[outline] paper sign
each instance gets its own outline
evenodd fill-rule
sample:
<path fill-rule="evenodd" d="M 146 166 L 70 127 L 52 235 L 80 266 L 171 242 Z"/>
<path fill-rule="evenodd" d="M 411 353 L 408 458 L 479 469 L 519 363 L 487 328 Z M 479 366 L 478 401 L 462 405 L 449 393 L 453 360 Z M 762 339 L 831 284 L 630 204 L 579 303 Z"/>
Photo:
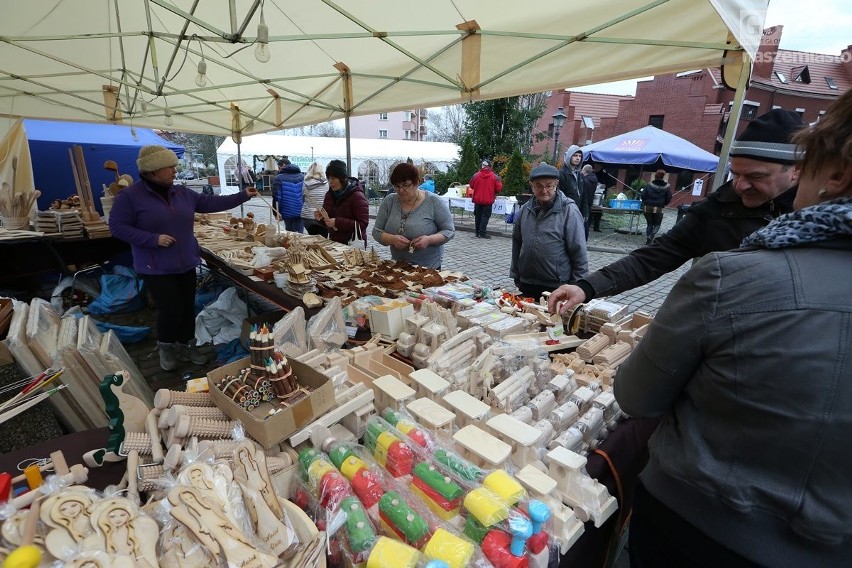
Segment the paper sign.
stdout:
<path fill-rule="evenodd" d="M 693 182 L 693 186 L 692 193 L 693 196 L 700 196 L 703 194 L 703 190 L 704 180 L 702 179 L 698 179 Z"/>

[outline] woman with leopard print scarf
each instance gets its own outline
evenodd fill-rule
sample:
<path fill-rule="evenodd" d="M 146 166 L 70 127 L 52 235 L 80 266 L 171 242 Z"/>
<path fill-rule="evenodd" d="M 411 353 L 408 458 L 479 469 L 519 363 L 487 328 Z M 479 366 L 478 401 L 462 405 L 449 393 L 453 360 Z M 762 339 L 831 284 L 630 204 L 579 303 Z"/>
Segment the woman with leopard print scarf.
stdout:
<path fill-rule="evenodd" d="M 746 238 L 739 250 L 705 255 L 674 287 L 643 338 L 617 373 L 614 392 L 621 408 L 631 416 L 664 417 L 649 443 L 650 458 L 635 494 L 629 537 L 630 564 L 634 567 L 699 566 L 848 566 L 852 555 L 852 456 L 847 445 L 852 419 L 852 171 L 852 91 L 848 91 L 831 105 L 818 124 L 797 133 L 801 173 L 793 210 Z"/>

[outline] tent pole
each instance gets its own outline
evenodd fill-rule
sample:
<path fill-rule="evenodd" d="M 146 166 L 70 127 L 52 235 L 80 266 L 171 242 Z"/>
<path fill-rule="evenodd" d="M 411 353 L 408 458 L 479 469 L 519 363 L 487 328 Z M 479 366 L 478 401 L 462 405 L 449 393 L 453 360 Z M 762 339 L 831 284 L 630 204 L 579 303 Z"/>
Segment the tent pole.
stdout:
<path fill-rule="evenodd" d="M 350 113 L 347 111 L 345 114 L 345 132 L 346 153 L 347 171 L 349 171 L 350 175 L 354 175 L 351 169 L 352 165 L 351 152 L 351 143 L 350 120 Z"/>
<path fill-rule="evenodd" d="M 237 145 L 237 164 L 236 173 L 237 171 L 238 184 L 240 192 L 244 192 L 244 184 L 242 168 L 241 157 L 241 145 L 238 141 Z M 242 203 L 240 206 L 240 216 L 241 218 L 245 217 L 244 212 L 244 207 Z"/>
<path fill-rule="evenodd" d="M 730 149 L 737 130 L 745 95 L 747 88 L 752 62 L 748 54 L 743 53 L 743 59 L 740 73 L 731 111 L 730 111 L 716 172 L 714 176 L 714 190 L 719 188 L 725 181 Z"/>

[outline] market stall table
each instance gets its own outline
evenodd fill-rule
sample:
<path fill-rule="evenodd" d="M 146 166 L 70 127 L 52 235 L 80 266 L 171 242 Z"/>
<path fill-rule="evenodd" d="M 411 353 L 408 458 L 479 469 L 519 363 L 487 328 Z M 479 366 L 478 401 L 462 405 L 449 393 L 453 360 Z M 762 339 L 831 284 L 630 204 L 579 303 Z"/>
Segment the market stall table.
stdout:
<path fill-rule="evenodd" d="M 628 234 L 638 234 L 639 230 L 639 221 L 640 217 L 644 212 L 640 209 L 634 209 L 616 208 L 604 207 L 600 209 L 604 214 L 629 215 L 629 221 Z"/>
<path fill-rule="evenodd" d="M 56 272 L 66 275 L 71 275 L 76 271 L 69 268 L 73 266 L 79 268 L 88 265 L 100 265 L 115 256 L 129 251 L 129 244 L 112 236 L 94 239 L 86 238 L 63 238 L 35 236 L 31 238 L 11 240 L 0 240 L 0 256 L 3 260 L 3 269 L 0 273 L 0 282 L 9 283 L 23 278 L 51 272 Z"/>
<path fill-rule="evenodd" d="M 209 269 L 223 276 L 242 289 L 251 291 L 261 296 L 270 302 L 288 311 L 301 306 L 305 311 L 306 318 L 309 318 L 319 311 L 319 308 L 307 308 L 301 300 L 284 292 L 272 282 L 266 281 L 259 281 L 243 274 L 229 265 L 222 259 L 206 249 L 201 248 L 201 257 L 205 262 Z"/>

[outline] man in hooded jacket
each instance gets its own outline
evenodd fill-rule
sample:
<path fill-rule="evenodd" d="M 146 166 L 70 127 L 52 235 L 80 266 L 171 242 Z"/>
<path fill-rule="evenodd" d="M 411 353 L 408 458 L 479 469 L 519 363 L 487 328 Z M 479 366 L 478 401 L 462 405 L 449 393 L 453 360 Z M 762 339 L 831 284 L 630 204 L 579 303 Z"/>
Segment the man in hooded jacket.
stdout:
<path fill-rule="evenodd" d="M 651 244 L 663 221 L 663 210 L 665 206 L 669 204 L 672 198 L 672 192 L 671 187 L 664 179 L 666 173 L 664 169 L 660 169 L 655 172 L 655 179 L 642 189 L 641 196 L 644 216 L 647 224 L 646 233 L 646 244 Z"/>
<path fill-rule="evenodd" d="M 565 153 L 562 167 L 559 171 L 559 189 L 579 206 L 581 201 L 580 196 L 580 187 L 581 183 L 580 166 L 583 156 L 580 147 L 576 145 L 571 145 Z"/>

